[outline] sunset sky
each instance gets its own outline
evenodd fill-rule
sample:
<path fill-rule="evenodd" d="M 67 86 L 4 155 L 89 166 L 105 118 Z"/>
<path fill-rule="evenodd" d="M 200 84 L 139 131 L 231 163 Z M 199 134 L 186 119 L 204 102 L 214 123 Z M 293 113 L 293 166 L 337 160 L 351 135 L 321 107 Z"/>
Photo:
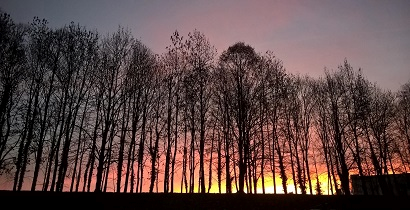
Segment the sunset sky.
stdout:
<path fill-rule="evenodd" d="M 184 36 L 195 29 L 203 32 L 220 53 L 235 42 L 242 41 L 254 47 L 257 52 L 273 51 L 278 58 L 282 60 L 288 72 L 306 74 L 316 78 L 324 74 L 324 68 L 334 69 L 346 59 L 355 69 L 362 68 L 365 76 L 371 81 L 376 83 L 382 88 L 395 91 L 410 79 L 410 1 L 389 0 L 310 0 L 290 1 L 262 0 L 256 1 L 234 0 L 122 0 L 35 0 L 2 0 L 0 4 L 1 10 L 10 14 L 14 22 L 29 23 L 36 16 L 47 19 L 52 27 L 61 27 L 73 21 L 89 29 L 95 29 L 102 35 L 116 31 L 119 25 L 129 28 L 134 36 L 158 54 L 163 53 L 169 44 L 172 33 L 177 30 Z"/>

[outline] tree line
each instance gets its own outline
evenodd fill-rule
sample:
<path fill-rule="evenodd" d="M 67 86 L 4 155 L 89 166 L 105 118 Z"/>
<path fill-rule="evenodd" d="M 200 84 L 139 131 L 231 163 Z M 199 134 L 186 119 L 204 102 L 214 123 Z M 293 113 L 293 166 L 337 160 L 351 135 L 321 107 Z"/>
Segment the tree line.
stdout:
<path fill-rule="evenodd" d="M 242 42 L 235 43 L 218 55 L 217 51 L 202 32 L 194 30 L 184 37 L 176 31 L 171 35 L 170 42 L 164 54 L 155 54 L 128 30 L 120 26 L 116 32 L 104 36 L 72 22 L 60 28 L 50 28 L 46 20 L 35 17 L 30 24 L 16 24 L 7 13 L 1 12 L 0 20 L 0 179 L 12 183 L 11 190 L 127 192 L 196 192 L 205 193 L 213 190 L 220 193 L 246 192 L 251 193 L 266 193 L 268 187 L 273 187 L 274 193 L 278 193 L 280 187 L 286 195 L 292 185 L 295 194 L 352 194 L 349 175 L 358 174 L 362 176 L 407 173 L 410 166 L 410 80 L 397 92 L 381 89 L 378 85 L 367 80 L 360 69 L 355 70 L 346 59 L 334 70 L 325 69 L 323 76 L 316 78 L 287 72 L 282 61 L 271 52 L 259 53 L 251 46 Z M 380 178 L 382 194 L 390 194 L 393 181 Z M 372 190 L 363 185 L 365 195 Z"/>

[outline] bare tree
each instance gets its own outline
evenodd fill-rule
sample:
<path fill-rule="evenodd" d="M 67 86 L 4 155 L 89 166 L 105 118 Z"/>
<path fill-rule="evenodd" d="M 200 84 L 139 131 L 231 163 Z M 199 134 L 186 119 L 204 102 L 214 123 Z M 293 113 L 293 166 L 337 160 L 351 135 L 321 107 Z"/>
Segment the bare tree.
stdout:
<path fill-rule="evenodd" d="M 235 125 L 235 133 L 239 159 L 238 168 L 239 166 L 239 187 L 238 192 L 243 194 L 248 161 L 250 158 L 249 154 L 250 142 L 250 132 L 254 125 L 254 113 L 253 100 L 255 88 L 254 80 L 255 76 L 254 72 L 259 59 L 253 48 L 240 42 L 231 46 L 225 51 L 224 51 L 220 57 L 221 70 L 226 74 L 228 80 L 226 85 L 229 85 L 229 93 L 232 100 L 231 102 L 231 110 Z"/>
<path fill-rule="evenodd" d="M 26 56 L 24 39 L 26 34 L 26 30 L 24 26 L 15 24 L 13 20 L 11 19 L 9 14 L 1 12 L 0 15 L 0 45 L 1 49 L 0 58 L 0 88 L 1 93 L 0 110 L 0 174 L 4 170 L 8 170 L 10 168 L 8 155 L 15 146 L 9 142 L 10 138 L 11 124 L 13 119 L 12 116 L 13 105 L 18 101 L 13 101 L 14 97 L 18 99 L 16 92 L 20 83 L 25 79 Z M 21 171 L 21 177 L 24 177 L 26 158 L 27 156 L 23 154 L 24 151 L 20 150 L 22 143 L 20 143 L 18 158 L 16 166 L 15 183 L 14 190 L 17 190 L 16 182 Z M 25 138 L 23 138 L 19 141 L 24 142 Z M 24 180 L 20 180 L 21 184 Z M 17 189 L 20 190 L 21 186 Z"/>
<path fill-rule="evenodd" d="M 397 145 L 403 145 L 397 147 L 397 151 L 400 158 L 403 163 L 403 171 L 407 173 L 407 168 L 410 163 L 410 81 L 402 85 L 400 89 L 396 95 L 397 100 L 396 101 L 397 112 L 396 119 L 396 127 L 398 138 Z"/>
<path fill-rule="evenodd" d="M 161 69 L 158 63 L 154 68 L 154 77 L 152 83 L 152 89 L 153 93 L 152 94 L 153 98 L 152 105 L 153 103 L 151 119 L 150 124 L 148 145 L 148 149 L 151 162 L 150 179 L 149 191 L 150 193 L 154 192 L 154 186 L 158 178 L 158 172 L 159 168 L 157 167 L 158 163 L 159 156 L 159 142 L 163 135 L 165 127 L 165 123 L 162 123 L 165 109 L 163 101 L 164 100 L 165 92 L 161 83 L 164 75 L 161 73 Z"/>
<path fill-rule="evenodd" d="M 350 195 L 349 178 L 349 172 L 348 165 L 346 159 L 346 152 L 347 144 L 343 137 L 347 124 L 346 116 L 344 115 L 342 105 L 341 105 L 345 91 L 345 86 L 344 79 L 350 68 L 350 64 L 345 60 L 343 65 L 339 65 L 339 72 L 335 72 L 333 75 L 326 71 L 326 85 L 327 97 L 329 97 L 329 105 L 331 119 L 332 133 L 333 133 L 332 140 L 335 146 L 336 162 L 338 166 L 337 169 L 339 177 L 341 182 L 341 186 L 344 194 Z"/>
<path fill-rule="evenodd" d="M 51 68 L 51 75 L 48 80 L 45 78 L 40 78 L 46 80 L 43 83 L 43 87 L 38 91 L 46 90 L 44 97 L 44 106 L 41 118 L 40 128 L 40 132 L 39 137 L 37 141 L 37 148 L 35 166 L 32 183 L 31 190 L 35 192 L 38 177 L 42 160 L 44 140 L 48 126 L 49 122 L 49 118 L 48 113 L 50 101 L 52 94 L 55 88 L 54 86 L 56 71 L 55 64 L 51 64 L 51 59 L 53 58 L 51 49 L 53 41 L 53 33 L 47 26 L 47 21 L 35 18 L 31 26 L 31 43 L 29 48 L 32 55 L 30 56 L 34 66 L 40 69 L 38 74 L 42 74 L 45 77 Z"/>
<path fill-rule="evenodd" d="M 103 41 L 101 52 L 101 68 L 99 78 L 99 89 L 102 93 L 103 100 L 102 101 L 102 116 L 103 120 L 102 127 L 102 132 L 100 148 L 98 158 L 98 165 L 97 169 L 95 191 L 102 191 L 102 182 L 104 167 L 109 167 L 110 163 L 106 166 L 106 147 L 109 140 L 109 133 L 116 124 L 119 110 L 123 102 L 120 96 L 121 86 L 123 85 L 127 56 L 130 50 L 131 44 L 133 40 L 131 36 L 130 32 L 120 27 L 117 32 L 106 38 Z"/>
<path fill-rule="evenodd" d="M 80 109 L 84 104 L 87 93 L 91 86 L 91 80 L 89 76 L 94 70 L 94 60 L 96 56 L 96 52 L 98 36 L 94 33 L 86 30 L 78 25 L 72 23 L 65 28 L 64 50 L 62 54 L 62 60 L 65 65 L 62 68 L 61 74 L 57 74 L 62 85 L 64 102 L 63 103 L 63 107 L 68 105 L 64 127 L 64 139 L 61 157 L 61 162 L 58 173 L 57 187 L 57 191 L 62 191 L 63 189 L 68 167 L 69 157 L 74 130 L 78 117 Z"/>
<path fill-rule="evenodd" d="M 180 91 L 182 84 L 182 74 L 185 69 L 186 63 L 186 46 L 183 42 L 183 37 L 179 35 L 178 31 L 175 31 L 171 38 L 172 44 L 167 48 L 167 52 L 163 56 L 164 71 L 167 72 L 162 85 L 165 85 L 167 93 L 167 102 L 166 100 L 167 108 L 167 133 L 165 158 L 164 181 L 164 192 L 173 192 L 174 188 L 174 184 L 175 164 L 178 141 L 179 130 L 180 100 L 181 100 Z"/>
<path fill-rule="evenodd" d="M 208 112 L 210 104 L 211 89 L 210 85 L 214 59 L 216 52 L 215 48 L 211 46 L 205 35 L 196 30 L 192 31 L 194 32 L 188 34 L 187 47 L 187 57 L 188 67 L 187 77 L 185 81 L 185 88 L 188 92 L 188 98 L 192 111 L 192 116 L 190 116 L 194 124 L 190 126 L 199 128 L 200 137 L 199 138 L 199 166 L 200 164 L 199 172 L 200 192 L 205 194 L 205 165 L 204 161 L 205 153 L 205 143 L 206 132 L 208 129 Z M 195 113 L 198 113 L 199 117 L 195 117 Z M 200 124 L 197 126 L 195 124 Z"/>

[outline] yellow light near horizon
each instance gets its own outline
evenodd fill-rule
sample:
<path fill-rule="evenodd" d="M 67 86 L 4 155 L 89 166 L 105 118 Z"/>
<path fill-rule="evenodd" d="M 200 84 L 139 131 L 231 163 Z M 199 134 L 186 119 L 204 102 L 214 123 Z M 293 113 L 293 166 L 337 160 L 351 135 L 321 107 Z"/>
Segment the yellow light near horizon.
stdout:
<path fill-rule="evenodd" d="M 319 178 L 320 184 L 323 195 L 327 195 L 332 193 L 328 188 L 328 180 L 327 173 L 320 173 Z M 107 187 L 107 192 L 112 192 L 116 191 L 116 171 L 113 167 L 108 177 L 109 179 Z M 272 177 L 265 173 L 265 194 L 275 194 L 275 189 Z M 206 192 L 213 193 L 219 193 L 218 182 L 213 177 L 211 187 L 208 192 L 209 182 L 206 174 L 205 182 Z M 175 177 L 174 188 L 173 192 L 180 193 L 185 193 L 185 185 L 181 192 L 181 174 L 176 171 Z M 301 194 L 300 189 L 295 190 L 294 182 L 290 177 L 287 181 L 287 194 Z M 285 194 L 282 186 L 282 179 L 278 176 L 275 177 L 276 187 L 276 194 Z M 316 175 L 312 173 L 311 177 L 312 185 L 312 193 L 317 195 L 316 188 Z M 142 192 L 149 192 L 149 184 L 150 183 L 146 177 L 149 177 L 147 173 L 144 177 L 146 180 L 143 184 Z M 257 194 L 263 194 L 262 180 L 260 177 L 257 184 Z M 196 176 L 194 188 L 194 193 L 199 193 L 198 178 Z M 221 193 L 226 193 L 226 185 L 224 179 L 221 182 Z M 160 180 L 158 184 L 158 192 L 163 192 L 163 182 Z M 235 180 L 232 183 L 232 193 L 236 193 Z M 306 184 L 307 190 L 306 189 L 307 194 L 311 194 L 310 193 L 308 181 Z M 66 178 L 66 183 L 71 183 L 71 178 Z M 90 188 L 94 191 L 94 186 Z M 245 193 L 247 188 L 245 184 Z M 287 175 L 291 177 L 291 174 L 287 174 Z M 94 181 L 90 184 L 94 185 Z M 66 184 L 67 188 L 70 184 Z M 80 190 L 82 185 L 80 184 Z M 125 186 L 121 186 L 122 189 Z M 252 185 L 252 191 L 254 189 Z M 163 177 L 159 176 L 160 179 Z M 335 190 L 333 186 L 333 190 Z"/>
<path fill-rule="evenodd" d="M 328 188 L 328 179 L 326 175 L 323 174 L 319 176 L 319 180 L 321 188 L 322 194 L 325 195 L 329 194 L 327 190 Z M 273 183 L 273 179 L 270 177 L 265 177 L 265 193 L 274 194 L 275 192 L 275 188 Z M 280 177 L 276 177 L 275 179 L 276 183 L 276 193 L 279 194 L 284 194 L 284 190 L 282 185 L 282 181 Z M 290 194 L 295 194 L 296 192 L 293 180 L 289 179 L 288 181 L 287 179 L 287 193 Z M 317 194 L 316 189 L 317 179 L 312 177 L 312 190 L 313 194 Z M 261 193 L 263 192 L 262 181 L 261 179 L 258 179 L 257 193 Z M 306 184 L 307 190 L 307 194 L 310 194 L 309 186 L 307 182 Z M 299 194 L 301 193 L 300 189 L 297 189 L 297 193 Z"/>
<path fill-rule="evenodd" d="M 328 182 L 327 175 L 323 174 L 319 176 L 319 180 L 323 196 L 324 195 L 330 194 L 330 190 L 328 194 Z M 268 194 L 274 194 L 275 192 L 275 188 L 273 183 L 273 179 L 270 177 L 265 177 L 265 193 Z M 276 177 L 275 179 L 276 183 L 276 194 L 284 194 L 284 190 L 282 185 L 282 181 L 280 177 Z M 294 185 L 293 180 L 289 179 L 287 182 L 287 193 L 290 194 L 296 194 L 296 191 Z M 215 182 L 213 182 L 210 191 L 209 189 L 209 193 L 219 193 L 218 184 Z M 263 193 L 262 181 L 263 180 L 259 179 L 257 185 L 257 191 L 258 195 Z M 317 194 L 316 189 L 316 176 L 313 180 L 313 176 L 312 178 L 312 190 L 313 194 Z M 226 193 L 226 188 L 225 183 L 226 182 L 222 181 L 221 186 L 221 193 Z M 236 193 L 236 187 L 234 183 L 233 182 L 232 189 L 232 193 Z M 194 192 L 198 192 L 198 190 L 197 186 L 193 187 L 195 188 Z M 301 193 L 300 189 L 297 189 L 297 193 L 299 194 Z M 310 194 L 310 190 L 308 188 L 307 190 L 307 194 Z M 306 183 L 306 186 L 309 187 L 308 183 Z M 180 188 L 176 191 L 180 192 Z M 245 192 L 246 190 L 246 185 L 245 187 Z"/>

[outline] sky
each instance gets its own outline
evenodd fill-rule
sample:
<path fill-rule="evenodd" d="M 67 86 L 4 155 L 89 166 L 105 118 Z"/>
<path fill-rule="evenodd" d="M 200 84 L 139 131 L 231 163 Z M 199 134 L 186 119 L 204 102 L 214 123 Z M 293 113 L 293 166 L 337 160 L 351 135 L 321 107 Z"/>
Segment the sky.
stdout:
<path fill-rule="evenodd" d="M 96 30 L 103 36 L 114 32 L 121 26 L 129 29 L 133 35 L 157 54 L 165 53 L 165 48 L 171 44 L 170 37 L 176 30 L 185 37 L 195 29 L 203 33 L 220 53 L 236 42 L 245 42 L 259 52 L 273 51 L 277 58 L 282 60 L 287 72 L 304 75 L 309 75 L 316 78 L 324 75 L 324 68 L 335 70 L 346 58 L 355 70 L 361 68 L 365 77 L 385 90 L 397 91 L 405 83 L 410 81 L 410 0 L 404 0 L 253 0 L 115 0 L 1 0 L 0 7 L 2 11 L 10 14 L 12 19 L 18 23 L 30 23 L 35 16 L 48 20 L 50 27 L 59 28 L 73 21 L 91 30 Z"/>

